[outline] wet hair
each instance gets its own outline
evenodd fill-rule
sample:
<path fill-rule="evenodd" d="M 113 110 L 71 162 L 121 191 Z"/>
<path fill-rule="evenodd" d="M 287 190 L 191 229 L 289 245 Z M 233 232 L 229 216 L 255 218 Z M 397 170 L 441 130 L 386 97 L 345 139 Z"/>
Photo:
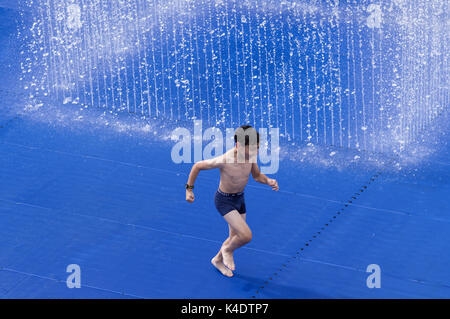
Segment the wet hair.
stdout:
<path fill-rule="evenodd" d="M 256 143 L 258 146 L 259 144 L 260 139 L 259 138 L 259 134 L 256 130 L 256 129 L 249 125 L 244 125 L 240 127 L 235 131 L 234 139 L 235 143 L 235 145 L 238 141 L 242 141 L 245 137 L 245 146 L 251 145 L 255 145 L 255 138 L 251 138 L 251 136 L 255 136 L 256 134 Z"/>

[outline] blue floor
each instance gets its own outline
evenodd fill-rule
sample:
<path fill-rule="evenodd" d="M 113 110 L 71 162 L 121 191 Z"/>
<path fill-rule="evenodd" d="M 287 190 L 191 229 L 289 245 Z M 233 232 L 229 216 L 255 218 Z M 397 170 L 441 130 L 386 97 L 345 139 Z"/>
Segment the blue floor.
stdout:
<path fill-rule="evenodd" d="M 10 62 L 3 64 L 0 94 L 0 298 L 450 298 L 450 255 L 450 199 L 450 147 L 444 138 L 439 145 L 440 151 L 428 160 L 401 172 L 373 166 L 349 165 L 342 169 L 284 160 L 276 177 L 282 190 L 276 193 L 252 180 L 246 190 L 248 221 L 254 235 L 252 243 L 236 252 L 237 270 L 233 279 L 223 277 L 209 264 L 227 234 L 227 225 L 214 208 L 213 196 L 218 184 L 218 172 L 202 172 L 196 184 L 196 202 L 191 206 L 184 201 L 184 185 L 191 165 L 175 165 L 170 158 L 171 143 L 154 141 L 139 134 L 126 134 L 103 127 L 89 129 L 89 125 L 59 125 L 16 113 L 21 100 L 12 75 L 14 43 L 8 33 L 2 33 L 0 57 Z M 66 285 L 68 264 L 80 264 L 82 289 L 69 289 Z M 366 266 L 377 263 L 381 268 L 381 289 L 368 289 Z M 15 16 L 15 10 L 2 8 L 1 16 Z M 3 19 L 3 30 L 11 30 L 12 20 Z M 99 116 L 93 109 L 84 113 L 87 118 Z"/>
<path fill-rule="evenodd" d="M 105 131 L 99 136 L 20 118 L 9 121 L 2 118 L 3 127 L 0 131 L 0 176 L 2 183 L 0 190 L 1 241 L 0 260 L 0 293 L 3 298 L 114 298 L 119 297 L 172 298 L 371 298 L 450 297 L 450 277 L 447 269 L 450 259 L 446 253 L 450 247 L 449 234 L 449 159 L 444 157 L 421 167 L 414 175 L 348 167 L 341 171 L 284 161 L 277 176 L 282 191 L 276 193 L 251 181 L 247 189 L 248 221 L 254 233 L 254 241 L 236 253 L 237 271 L 234 279 L 224 278 L 209 265 L 209 259 L 215 254 L 226 234 L 226 225 L 214 208 L 212 198 L 218 182 L 218 172 L 206 172 L 199 177 L 196 190 L 197 202 L 193 205 L 185 204 L 183 186 L 190 165 L 177 166 L 170 161 L 170 144 L 144 141 L 139 138 Z M 65 286 L 66 266 L 73 263 L 82 266 L 82 289 L 69 289 Z M 366 266 L 375 263 L 382 268 L 382 289 L 366 288 Z"/>

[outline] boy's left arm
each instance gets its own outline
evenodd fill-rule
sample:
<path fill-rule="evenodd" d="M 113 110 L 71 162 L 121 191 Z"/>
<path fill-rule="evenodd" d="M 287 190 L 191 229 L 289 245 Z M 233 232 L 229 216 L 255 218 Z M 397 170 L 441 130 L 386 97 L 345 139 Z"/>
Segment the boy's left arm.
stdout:
<path fill-rule="evenodd" d="M 260 183 L 265 184 L 266 184 L 272 187 L 272 190 L 277 191 L 279 190 L 279 187 L 277 181 L 274 179 L 268 178 L 265 174 L 261 173 L 257 163 L 253 163 L 252 166 L 251 173 L 254 180 Z"/>

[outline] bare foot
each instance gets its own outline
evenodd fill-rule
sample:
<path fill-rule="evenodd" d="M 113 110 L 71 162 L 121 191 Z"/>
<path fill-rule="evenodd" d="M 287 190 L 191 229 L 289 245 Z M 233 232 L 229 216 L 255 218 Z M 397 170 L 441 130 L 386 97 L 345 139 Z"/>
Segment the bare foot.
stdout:
<path fill-rule="evenodd" d="M 223 247 L 221 251 L 223 259 L 223 264 L 228 268 L 233 271 L 235 270 L 235 266 L 233 257 L 233 253 L 227 252 Z"/>
<path fill-rule="evenodd" d="M 211 262 L 215 268 L 219 270 L 222 274 L 228 277 L 232 277 L 233 276 L 233 272 L 225 266 L 223 262 L 216 256 L 211 261 Z"/>

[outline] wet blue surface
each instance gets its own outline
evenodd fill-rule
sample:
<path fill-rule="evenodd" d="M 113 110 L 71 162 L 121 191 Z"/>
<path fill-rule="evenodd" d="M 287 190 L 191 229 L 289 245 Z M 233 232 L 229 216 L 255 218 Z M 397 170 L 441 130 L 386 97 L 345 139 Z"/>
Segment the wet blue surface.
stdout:
<path fill-rule="evenodd" d="M 184 185 L 191 165 L 175 165 L 170 158 L 171 143 L 154 141 L 139 134 L 125 134 L 103 127 L 92 129 L 58 125 L 14 112 L 23 100 L 15 78 L 13 33 L 17 11 L 1 8 L 0 56 L 10 62 L 1 65 L 2 77 L 0 98 L 0 298 L 446 298 L 450 298 L 449 254 L 450 245 L 449 154 L 446 139 L 440 140 L 440 152 L 428 160 L 403 172 L 396 172 L 389 167 L 382 168 L 352 164 L 342 169 L 286 160 L 281 163 L 280 170 L 274 177 L 278 179 L 281 189 L 278 194 L 252 180 L 246 190 L 248 222 L 255 236 L 250 244 L 236 252 L 237 271 L 233 279 L 222 277 L 209 263 L 227 235 L 227 225 L 214 208 L 213 196 L 218 184 L 218 172 L 202 172 L 196 185 L 196 202 L 191 206 L 184 201 Z M 80 264 L 82 275 L 82 289 L 66 288 L 66 267 L 70 264 Z M 382 271 L 381 289 L 368 289 L 366 267 L 370 264 L 379 264 Z M 98 116 L 94 111 L 84 113 L 86 118 Z M 71 111 L 65 105 L 62 110 Z"/>

